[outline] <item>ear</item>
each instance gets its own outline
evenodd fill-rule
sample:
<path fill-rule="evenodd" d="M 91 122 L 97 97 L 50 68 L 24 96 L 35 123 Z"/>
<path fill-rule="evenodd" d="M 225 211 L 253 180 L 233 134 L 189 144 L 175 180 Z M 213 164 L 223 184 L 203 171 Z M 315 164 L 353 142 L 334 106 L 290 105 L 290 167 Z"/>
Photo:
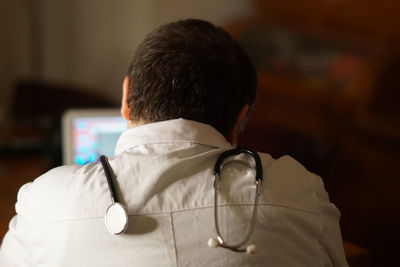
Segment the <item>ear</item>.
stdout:
<path fill-rule="evenodd" d="M 130 121 L 130 109 L 128 104 L 128 100 L 129 88 L 130 88 L 129 83 L 129 78 L 127 75 L 124 79 L 122 88 L 123 90 L 122 94 L 121 113 L 122 116 L 125 120 Z"/>
<path fill-rule="evenodd" d="M 249 111 L 249 105 L 247 104 L 245 104 L 241 109 L 236 119 L 236 121 L 233 127 L 230 132 L 229 136 L 227 138 L 228 142 L 230 142 L 234 147 L 237 143 L 237 139 L 239 130 L 241 125 L 245 119 Z"/>

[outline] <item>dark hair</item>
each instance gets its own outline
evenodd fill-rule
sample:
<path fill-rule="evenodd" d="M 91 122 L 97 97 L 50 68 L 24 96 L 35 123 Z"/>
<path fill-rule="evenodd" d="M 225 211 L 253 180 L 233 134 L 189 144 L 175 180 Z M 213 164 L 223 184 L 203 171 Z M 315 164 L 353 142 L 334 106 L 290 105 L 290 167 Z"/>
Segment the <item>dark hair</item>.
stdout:
<path fill-rule="evenodd" d="M 130 84 L 128 99 L 128 104 L 130 108 L 130 119 L 134 121 L 153 122 L 179 118 L 188 119 L 210 124 L 227 137 L 234 124 L 237 116 L 243 105 L 253 103 L 255 98 L 257 82 L 255 70 L 246 53 L 232 37 L 221 28 L 205 21 L 194 19 L 189 19 L 165 24 L 149 34 L 137 49 L 128 72 Z"/>

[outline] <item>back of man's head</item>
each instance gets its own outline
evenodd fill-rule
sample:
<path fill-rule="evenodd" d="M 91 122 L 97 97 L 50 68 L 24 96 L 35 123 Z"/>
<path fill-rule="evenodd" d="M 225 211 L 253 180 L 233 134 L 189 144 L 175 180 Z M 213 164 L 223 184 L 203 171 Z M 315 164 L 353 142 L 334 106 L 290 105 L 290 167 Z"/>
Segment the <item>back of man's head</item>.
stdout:
<path fill-rule="evenodd" d="M 129 83 L 128 105 L 130 109 L 130 119 L 135 122 L 147 123 L 179 118 L 189 119 L 209 124 L 227 136 L 232 128 L 240 111 L 245 104 L 251 105 L 254 101 L 257 83 L 255 70 L 247 55 L 235 40 L 221 28 L 203 20 L 189 19 L 164 25 L 149 34 L 138 48 L 128 71 Z"/>

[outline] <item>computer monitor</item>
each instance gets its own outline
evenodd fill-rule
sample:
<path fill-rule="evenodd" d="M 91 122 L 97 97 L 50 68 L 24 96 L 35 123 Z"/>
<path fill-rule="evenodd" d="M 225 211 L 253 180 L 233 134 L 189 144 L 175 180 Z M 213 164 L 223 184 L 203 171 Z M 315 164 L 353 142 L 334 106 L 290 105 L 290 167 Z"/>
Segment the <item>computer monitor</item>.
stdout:
<path fill-rule="evenodd" d="M 119 109 L 72 109 L 65 112 L 62 119 L 62 137 L 63 159 L 63 164 L 77 164 L 82 165 L 88 163 L 97 161 L 100 156 L 104 154 L 109 157 L 113 156 L 116 143 L 120 135 L 127 127 L 127 123 L 120 114 Z"/>

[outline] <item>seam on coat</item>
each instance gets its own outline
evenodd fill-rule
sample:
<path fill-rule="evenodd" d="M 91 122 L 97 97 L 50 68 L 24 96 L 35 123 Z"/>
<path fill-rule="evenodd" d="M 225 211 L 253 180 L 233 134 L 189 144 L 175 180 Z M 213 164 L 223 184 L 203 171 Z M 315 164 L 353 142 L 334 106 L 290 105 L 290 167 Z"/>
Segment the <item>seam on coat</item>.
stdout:
<path fill-rule="evenodd" d="M 330 261 L 330 266 L 334 266 L 334 258 L 331 254 L 331 252 L 327 246 L 325 245 L 324 238 L 324 234 L 326 230 L 325 221 L 322 211 L 320 197 L 322 193 L 323 184 L 319 183 L 318 185 L 318 179 L 315 179 L 315 183 L 316 189 L 315 191 L 318 199 L 317 200 L 319 210 L 319 214 L 321 225 L 321 232 L 319 233 L 318 240 L 321 253 L 321 258 L 325 265 L 325 267 L 327 263 L 325 262 L 326 258 L 325 256 L 326 254 Z"/>
<path fill-rule="evenodd" d="M 179 264 L 177 248 L 176 241 L 175 233 L 175 229 L 173 219 L 173 214 L 174 213 L 170 212 L 171 225 L 172 231 L 173 240 L 174 244 L 175 256 L 176 260 L 176 264 L 178 267 L 180 266 Z"/>
<path fill-rule="evenodd" d="M 196 145 L 200 145 L 210 147 L 216 149 L 222 149 L 232 147 L 228 144 L 223 144 L 225 145 L 219 144 L 220 145 L 211 144 L 207 144 L 206 141 L 194 140 L 175 140 L 177 141 L 171 140 L 173 141 L 165 140 L 162 140 L 158 141 L 147 142 L 136 144 L 128 148 L 116 151 L 116 155 L 114 157 L 130 150 L 132 150 L 142 146 L 151 145 L 159 145 L 168 144 L 166 145 L 173 144 L 180 144 L 185 143 L 190 144 L 190 146 Z"/>
<path fill-rule="evenodd" d="M 136 216 L 153 215 L 157 215 L 173 213 L 178 213 L 190 211 L 195 210 L 205 209 L 209 209 L 215 207 L 212 205 L 208 206 L 198 207 L 183 209 L 174 211 L 170 211 L 150 212 L 142 213 L 128 214 L 128 216 Z M 102 218 L 104 218 L 104 216 L 95 216 L 91 217 L 86 217 L 70 218 L 47 221 L 37 224 L 39 225 L 43 225 L 62 222 L 71 221 L 88 220 L 92 220 Z M 286 208 L 295 210 L 311 214 L 319 215 L 319 213 L 317 212 L 290 206 L 286 205 L 268 204 L 258 204 L 258 206 L 270 206 Z M 247 203 L 243 204 L 221 204 L 217 206 L 219 207 L 234 206 L 252 206 L 255 204 L 253 203 Z"/>

